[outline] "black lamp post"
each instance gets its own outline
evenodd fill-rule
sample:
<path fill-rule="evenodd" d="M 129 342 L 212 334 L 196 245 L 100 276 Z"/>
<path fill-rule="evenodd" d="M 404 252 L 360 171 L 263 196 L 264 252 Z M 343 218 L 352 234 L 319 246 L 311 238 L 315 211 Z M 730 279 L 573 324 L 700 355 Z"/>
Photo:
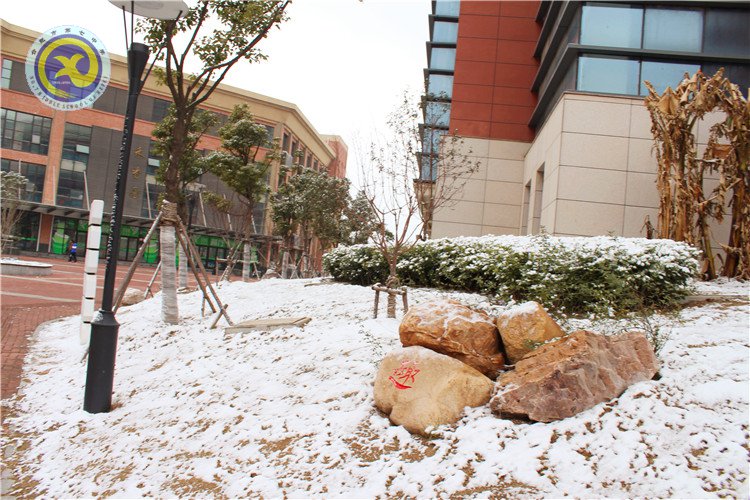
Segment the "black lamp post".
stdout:
<path fill-rule="evenodd" d="M 132 41 L 132 15 L 136 14 L 161 19 L 174 19 L 187 10 L 185 3 L 170 1 L 160 2 L 110 1 L 115 5 L 131 13 L 131 41 L 128 51 L 128 70 L 129 90 L 115 188 L 109 234 L 106 250 L 106 262 L 101 309 L 94 316 L 91 323 L 91 330 L 84 402 L 84 410 L 90 413 L 110 412 L 119 325 L 112 310 L 118 256 L 119 252 L 121 222 L 124 208 L 126 185 L 138 98 L 143 85 L 142 78 L 149 56 L 149 51 L 146 45 Z M 161 12 L 156 9 L 164 3 L 169 6 Z"/>

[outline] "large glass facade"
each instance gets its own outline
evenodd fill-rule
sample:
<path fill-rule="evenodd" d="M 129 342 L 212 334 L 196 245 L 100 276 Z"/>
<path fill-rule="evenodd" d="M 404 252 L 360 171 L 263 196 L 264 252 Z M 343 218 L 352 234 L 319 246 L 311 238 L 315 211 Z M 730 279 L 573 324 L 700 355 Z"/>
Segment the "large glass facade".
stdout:
<path fill-rule="evenodd" d="M 88 165 L 92 128 L 74 124 L 66 123 L 65 132 L 57 193 L 57 204 L 63 206 L 86 208 L 88 204 L 88 196 L 86 182 L 86 170 Z"/>
<path fill-rule="evenodd" d="M 445 48 L 433 47 L 431 50 L 431 54 L 429 68 L 433 70 L 440 70 L 453 71 L 455 66 L 456 48 Z"/>
<path fill-rule="evenodd" d="M 578 75 L 577 90 L 594 92 L 637 95 L 639 88 L 639 62 L 631 59 L 593 56 L 580 56 L 578 63 Z"/>
<path fill-rule="evenodd" d="M 20 194 L 20 199 L 27 201 L 37 202 L 41 202 L 44 185 L 46 165 L 25 162 L 18 160 L 10 160 L 3 157 L 0 168 L 3 171 L 11 171 L 16 172 L 22 175 L 26 178 L 26 186 Z"/>
<path fill-rule="evenodd" d="M 458 23 L 445 21 L 435 21 L 433 25 L 432 43 L 444 43 L 455 44 L 457 41 L 458 27 Z"/>
<path fill-rule="evenodd" d="M 450 103 L 446 102 L 427 102 L 426 106 L 425 121 L 425 125 L 430 126 L 448 127 L 450 116 Z"/>
<path fill-rule="evenodd" d="M 48 152 L 50 134 L 52 119 L 41 116 L 34 115 L 3 108 L 0 111 L 0 122 L 2 127 L 0 130 L 2 137 L 2 148 L 10 149 L 44 155 Z"/>
<path fill-rule="evenodd" d="M 12 74 L 13 60 L 2 58 L 2 77 L 0 81 L 0 88 L 6 89 L 10 88 L 10 83 Z"/>
<path fill-rule="evenodd" d="M 587 45 L 633 48 L 639 48 L 641 44 L 643 11 L 639 8 L 631 7 L 626 5 L 609 4 L 592 4 L 583 6 L 582 14 L 580 44 Z"/>
<path fill-rule="evenodd" d="M 706 13 L 704 28 L 703 52 L 709 54 L 721 54 L 733 56 L 747 56 L 750 52 L 750 10 L 730 9 L 709 9 Z"/>
<path fill-rule="evenodd" d="M 694 64 L 674 62 L 657 61 L 643 61 L 641 65 L 640 88 L 640 95 L 648 95 L 648 91 L 643 82 L 648 81 L 659 94 L 663 93 L 667 87 L 674 87 L 680 83 L 683 79 L 685 74 L 692 75 L 701 69 L 700 65 Z"/>
<path fill-rule="evenodd" d="M 450 99 L 452 97 L 453 77 L 452 75 L 445 75 L 431 74 L 428 78 L 428 93 L 430 97 L 437 98 L 446 98 Z"/>
<path fill-rule="evenodd" d="M 647 8 L 645 12 L 643 44 L 643 48 L 647 49 L 683 52 L 701 52 L 702 42 L 703 11 L 696 9 L 679 9 Z"/>
<path fill-rule="evenodd" d="M 460 9 L 460 2 L 457 0 L 436 0 L 435 5 L 435 15 L 441 16 L 458 17 Z"/>

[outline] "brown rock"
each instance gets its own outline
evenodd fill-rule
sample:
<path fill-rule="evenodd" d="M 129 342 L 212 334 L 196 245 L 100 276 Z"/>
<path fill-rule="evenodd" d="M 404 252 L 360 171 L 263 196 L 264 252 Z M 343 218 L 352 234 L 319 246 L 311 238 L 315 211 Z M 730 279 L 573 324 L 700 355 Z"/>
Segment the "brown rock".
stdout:
<path fill-rule="evenodd" d="M 499 348 L 499 340 L 496 326 L 490 317 L 482 312 L 476 311 L 456 301 L 444 300 L 412 306 L 404 317 L 399 329 L 400 339 L 405 347 L 419 345 L 452 357 L 466 363 L 486 375 L 494 379 L 504 367 L 505 360 Z"/>
<path fill-rule="evenodd" d="M 535 348 L 535 344 L 542 343 L 549 340 L 563 336 L 564 332 L 539 304 L 535 302 L 526 302 L 507 311 L 497 318 L 496 323 L 509 363 L 515 364 Z"/>
<path fill-rule="evenodd" d="M 651 345 L 643 333 L 633 332 L 611 337 L 606 337 L 592 332 L 580 330 L 568 336 L 538 348 L 516 364 L 515 370 L 504 373 L 497 382 L 491 404 L 492 411 L 500 416 L 526 416 L 531 420 L 547 422 L 569 417 L 603 402 L 619 396 L 627 387 L 637 382 L 652 379 L 658 369 L 658 363 Z"/>
<path fill-rule="evenodd" d="M 144 292 L 135 288 L 127 288 L 124 294 L 122 299 L 121 306 L 128 306 L 136 304 L 144 300 Z"/>
<path fill-rule="evenodd" d="M 452 358 L 417 345 L 396 350 L 388 354 L 381 362 L 374 385 L 374 397 L 377 408 L 386 413 L 393 424 L 402 425 L 410 432 L 425 435 L 428 427 L 457 422 L 466 406 L 478 406 L 486 404 L 490 397 L 493 385 L 492 381 L 468 365 Z"/>

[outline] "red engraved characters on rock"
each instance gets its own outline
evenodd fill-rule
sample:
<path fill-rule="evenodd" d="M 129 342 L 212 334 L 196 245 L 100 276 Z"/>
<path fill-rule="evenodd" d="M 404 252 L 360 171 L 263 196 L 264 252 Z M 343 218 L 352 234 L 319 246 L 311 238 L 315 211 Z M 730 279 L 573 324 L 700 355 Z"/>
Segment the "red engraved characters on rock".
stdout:
<path fill-rule="evenodd" d="M 413 384 L 415 380 L 415 376 L 421 371 L 417 367 L 416 361 L 410 360 L 404 360 L 399 368 L 395 369 L 389 379 L 397 389 L 402 390 L 413 388 L 412 386 L 406 384 Z"/>

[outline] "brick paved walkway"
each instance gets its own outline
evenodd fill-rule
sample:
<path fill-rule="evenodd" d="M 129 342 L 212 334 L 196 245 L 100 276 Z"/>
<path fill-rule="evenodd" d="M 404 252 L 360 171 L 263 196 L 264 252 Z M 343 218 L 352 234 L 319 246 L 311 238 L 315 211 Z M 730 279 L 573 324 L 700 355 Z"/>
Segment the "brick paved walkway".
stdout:
<path fill-rule="evenodd" d="M 46 321 L 78 314 L 80 310 L 80 301 L 82 294 L 83 268 L 83 258 L 77 263 L 68 263 L 66 260 L 43 256 L 23 257 L 19 260 L 30 260 L 53 264 L 53 272 L 51 276 L 37 277 L 2 275 L 0 285 L 0 365 L 1 385 L 0 398 L 5 399 L 14 395 L 18 389 L 29 339 L 38 326 Z M 137 269 L 130 286 L 144 290 L 154 271 L 152 267 L 142 266 Z M 118 286 L 130 264 L 120 262 L 116 273 Z M 97 294 L 100 298 L 104 270 L 102 265 L 99 270 Z M 154 291 L 158 290 L 159 281 L 157 278 Z"/>
<path fill-rule="evenodd" d="M 2 317 L 0 345 L 2 368 L 2 385 L 0 396 L 3 400 L 13 395 L 18 388 L 23 365 L 24 357 L 27 351 L 29 337 L 42 322 L 73 315 L 80 312 L 80 304 L 71 304 L 24 306 L 25 305 L 2 307 Z"/>

